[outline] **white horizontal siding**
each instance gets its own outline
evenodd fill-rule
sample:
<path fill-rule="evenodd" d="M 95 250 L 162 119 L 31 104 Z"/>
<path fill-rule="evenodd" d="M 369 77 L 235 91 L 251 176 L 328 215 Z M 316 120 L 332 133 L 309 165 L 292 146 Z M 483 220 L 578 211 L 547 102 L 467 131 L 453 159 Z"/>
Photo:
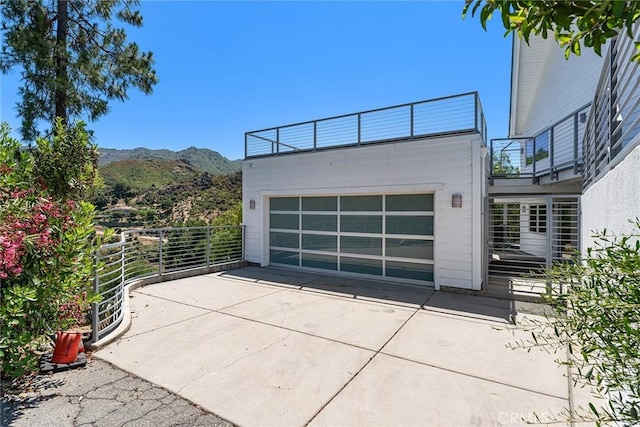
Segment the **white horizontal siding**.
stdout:
<path fill-rule="evenodd" d="M 530 47 L 520 39 L 519 53 L 518 70 L 513 72 L 517 77 L 517 82 L 512 90 L 512 96 L 516 101 L 512 119 L 511 136 L 531 136 L 544 129 L 586 104 L 592 101 L 603 65 L 603 58 L 598 56 L 590 49 L 584 49 L 580 57 L 572 56 L 567 60 L 564 56 L 564 49 L 558 46 L 553 39 L 532 38 Z"/>
<path fill-rule="evenodd" d="M 480 231 L 481 221 L 479 215 L 474 215 L 473 204 L 481 202 L 482 194 L 473 185 L 472 157 L 480 152 L 481 139 L 477 134 L 442 138 L 426 139 L 390 144 L 382 144 L 307 153 L 285 155 L 245 160 L 243 164 L 243 201 L 247 240 L 246 254 L 248 261 L 268 265 L 268 254 L 266 248 L 268 222 L 267 201 L 270 196 L 283 195 L 299 195 L 386 194 L 414 192 L 435 192 L 435 282 L 439 280 L 439 262 L 443 261 L 443 266 L 458 265 L 467 272 L 443 268 L 444 277 L 455 279 L 456 286 L 467 288 L 479 288 L 480 283 L 474 283 L 472 269 L 474 256 L 481 260 L 481 250 L 474 254 L 473 238 Z M 462 194 L 462 208 L 451 208 L 451 198 L 454 193 Z M 249 200 L 256 200 L 256 209 L 249 210 Z M 475 160 L 479 168 L 481 159 Z"/>

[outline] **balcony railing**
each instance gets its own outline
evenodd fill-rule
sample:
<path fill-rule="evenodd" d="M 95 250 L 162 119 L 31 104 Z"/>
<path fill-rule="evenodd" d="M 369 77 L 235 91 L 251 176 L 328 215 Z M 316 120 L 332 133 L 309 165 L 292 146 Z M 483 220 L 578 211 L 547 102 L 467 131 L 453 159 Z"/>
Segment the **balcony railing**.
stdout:
<path fill-rule="evenodd" d="M 101 266 L 94 275 L 94 293 L 101 295 L 101 301 L 93 305 L 92 312 L 93 342 L 100 340 L 119 326 L 124 317 L 125 287 L 130 283 L 141 280 L 155 278 L 161 279 L 163 275 L 200 269 L 244 260 L 244 226 L 229 226 L 227 227 L 188 227 L 134 230 L 122 232 L 118 242 L 104 245 L 96 251 L 96 264 Z"/>
<path fill-rule="evenodd" d="M 483 141 L 486 141 L 486 123 L 477 91 L 463 94 L 361 112 L 249 132 L 245 133 L 245 158 L 277 155 L 290 153 L 314 151 L 324 149 L 413 139 L 476 132 L 481 134 Z"/>
<path fill-rule="evenodd" d="M 548 175 L 553 179 L 557 179 L 559 172 L 572 169 L 574 174 L 580 174 L 582 162 L 582 139 L 585 132 L 587 119 L 591 108 L 589 104 L 575 111 L 532 137 L 528 137 L 491 140 L 491 159 L 490 178 L 492 183 L 494 178 L 532 178 L 534 182 L 543 176 Z"/>
<path fill-rule="evenodd" d="M 631 62 L 631 58 L 636 52 L 634 40 L 623 34 L 611 41 L 594 99 L 592 112 L 587 123 L 584 141 L 584 173 L 583 187 L 586 188 L 609 170 L 611 166 L 621 159 L 640 142 L 640 70 L 638 62 Z M 640 27 L 640 22 L 634 26 L 634 34 L 638 34 Z"/>

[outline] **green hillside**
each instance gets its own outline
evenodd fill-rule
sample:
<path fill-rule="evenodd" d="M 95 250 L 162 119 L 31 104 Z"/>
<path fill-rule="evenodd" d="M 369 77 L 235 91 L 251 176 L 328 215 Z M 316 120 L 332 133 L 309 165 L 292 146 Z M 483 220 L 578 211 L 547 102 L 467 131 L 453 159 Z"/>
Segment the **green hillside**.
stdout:
<path fill-rule="evenodd" d="M 165 149 L 154 150 L 145 148 L 139 148 L 123 150 L 104 148 L 100 148 L 99 166 L 104 166 L 122 160 L 150 160 L 154 159 L 171 160 L 185 160 L 199 170 L 215 175 L 228 174 L 237 172 L 241 170 L 241 165 L 239 160 L 230 160 L 223 156 L 219 153 L 209 149 L 191 147 L 177 152 Z"/>
<path fill-rule="evenodd" d="M 147 160 L 137 159 L 117 160 L 100 167 L 100 173 L 107 186 L 113 187 L 119 184 L 132 190 L 141 190 L 156 187 L 164 187 L 171 184 L 193 180 L 198 173 L 197 169 L 187 162 L 179 160 L 163 160 L 155 158 L 151 158 Z"/>

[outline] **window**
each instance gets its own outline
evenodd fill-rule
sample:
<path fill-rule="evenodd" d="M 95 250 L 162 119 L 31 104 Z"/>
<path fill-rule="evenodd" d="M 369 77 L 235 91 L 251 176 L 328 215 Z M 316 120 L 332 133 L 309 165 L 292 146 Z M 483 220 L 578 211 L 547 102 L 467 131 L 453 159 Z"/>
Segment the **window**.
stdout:
<path fill-rule="evenodd" d="M 546 205 L 542 204 L 538 205 L 530 205 L 529 224 L 529 229 L 531 232 L 542 233 L 546 233 L 546 229 L 547 209 Z"/>

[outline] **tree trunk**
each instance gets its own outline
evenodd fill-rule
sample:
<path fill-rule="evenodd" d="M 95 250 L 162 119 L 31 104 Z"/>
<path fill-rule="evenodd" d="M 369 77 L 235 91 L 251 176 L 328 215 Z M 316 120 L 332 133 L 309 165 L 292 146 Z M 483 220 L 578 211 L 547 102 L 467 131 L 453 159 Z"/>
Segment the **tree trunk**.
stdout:
<path fill-rule="evenodd" d="M 55 56 L 56 62 L 55 103 L 55 118 L 60 117 L 65 126 L 67 123 L 67 113 L 66 104 L 68 80 L 67 65 L 67 37 L 68 15 L 68 0 L 57 0 L 57 27 Z"/>

